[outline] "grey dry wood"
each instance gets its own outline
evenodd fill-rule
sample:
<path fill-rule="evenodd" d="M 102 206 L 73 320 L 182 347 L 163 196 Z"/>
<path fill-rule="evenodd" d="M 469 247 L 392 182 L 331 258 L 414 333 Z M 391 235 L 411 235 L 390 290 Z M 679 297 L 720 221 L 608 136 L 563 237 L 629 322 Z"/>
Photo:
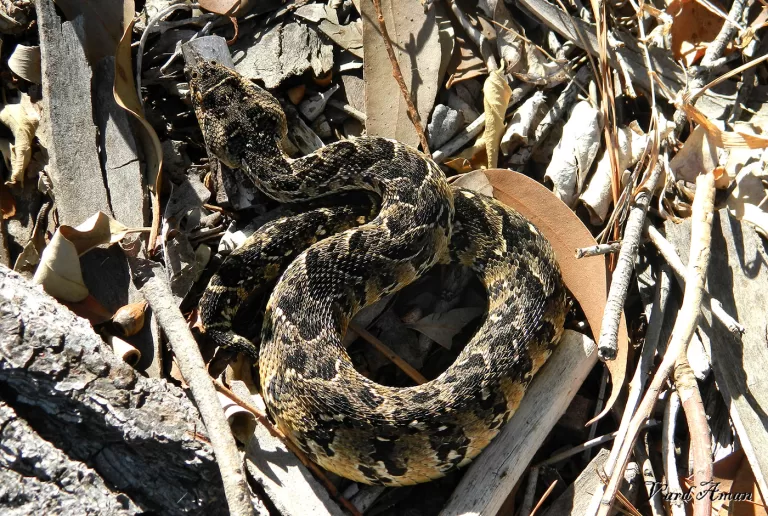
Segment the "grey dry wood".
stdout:
<path fill-rule="evenodd" d="M 119 494 L 142 510 L 172 515 L 191 513 L 222 514 L 226 509 L 221 479 L 197 411 L 182 390 L 161 380 L 143 378 L 118 359 L 84 319 L 79 318 L 16 273 L 0 266 L 0 392 L 4 401 L 43 439 L 67 455 L 69 462 L 54 460 L 40 462 L 38 472 L 42 481 L 49 482 L 75 471 L 59 467 L 81 469 L 81 461 L 102 478 L 112 493 Z M 52 491 L 30 484 L 23 494 L 29 498 L 30 513 L 34 513 L 36 493 L 44 494 Z M 7 509 L 9 500 L 0 498 L 0 513 Z M 14 472 L 24 464 L 17 463 Z M 62 509 L 58 513 L 71 513 Z"/>
<path fill-rule="evenodd" d="M 496 515 L 527 468 L 529 463 L 552 428 L 565 411 L 582 383 L 597 361 L 596 346 L 591 339 L 574 331 L 566 330 L 558 346 L 543 368 L 536 375 L 515 414 L 489 446 L 474 460 L 442 511 L 440 516 L 479 515 Z"/>
<path fill-rule="evenodd" d="M 72 460 L 62 451 L 36 433 L 33 428 L 8 405 L 0 400 L 0 490 L 0 506 L 5 516 L 25 516 L 31 514 L 92 514 L 133 515 L 141 512 L 138 506 L 126 495 L 112 492 L 99 475 L 81 461 Z"/>
<path fill-rule="evenodd" d="M 597 472 L 602 471 L 604 464 L 608 457 L 609 453 L 608 449 L 601 449 L 597 454 L 582 471 L 574 482 L 559 496 L 549 506 L 542 516 L 562 516 L 566 515 L 579 516 L 586 514 L 594 491 L 599 486 L 603 484 Z"/>
<path fill-rule="evenodd" d="M 82 42 L 85 38 L 84 20 L 81 15 L 73 21 L 62 23 L 56 12 L 53 0 L 35 0 L 39 29 L 42 64 L 43 114 L 39 136 L 49 155 L 48 171 L 53 182 L 58 214 L 62 224 L 77 225 L 99 211 L 112 215 L 96 147 L 97 133 L 93 120 L 91 100 L 91 70 L 84 53 Z"/>
<path fill-rule="evenodd" d="M 752 227 L 729 216 L 725 208 L 715 213 L 713 228 L 711 260 L 707 279 L 710 293 L 721 301 L 726 312 L 734 316 L 747 330 L 740 339 L 731 332 L 705 308 L 699 322 L 702 340 L 709 352 L 718 387 L 729 410 L 735 428 L 761 491 L 768 492 L 768 395 L 768 378 L 765 373 L 768 356 L 767 328 L 768 318 L 768 256 L 764 243 Z M 681 224 L 665 223 L 667 238 L 674 244 L 684 262 L 688 261 L 690 223 L 687 219 Z"/>

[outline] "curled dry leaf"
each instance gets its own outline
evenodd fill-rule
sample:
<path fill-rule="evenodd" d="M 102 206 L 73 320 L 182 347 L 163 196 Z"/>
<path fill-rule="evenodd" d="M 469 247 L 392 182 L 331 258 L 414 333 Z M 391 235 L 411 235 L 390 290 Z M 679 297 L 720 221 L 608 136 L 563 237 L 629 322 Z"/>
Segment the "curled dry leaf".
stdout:
<path fill-rule="evenodd" d="M 667 8 L 666 13 L 674 18 L 670 29 L 672 41 L 672 51 L 676 61 L 683 60 L 688 67 L 703 57 L 707 47 L 717 36 L 723 24 L 722 18 L 712 12 L 699 2 L 692 2 L 684 0 L 673 0 Z"/>
<path fill-rule="evenodd" d="M 505 114 L 511 95 L 511 90 L 501 68 L 492 71 L 486 79 L 483 86 L 484 100 L 484 110 L 486 122 L 485 129 L 482 138 L 484 140 L 487 158 L 487 168 L 494 168 L 497 164 L 498 160 L 499 144 L 504 133 L 505 123 Z"/>
<path fill-rule="evenodd" d="M 709 143 L 717 147 L 727 149 L 747 148 L 752 149 L 761 149 L 768 148 L 768 138 L 752 133 L 744 131 L 726 131 L 721 129 L 705 115 L 689 102 L 689 99 L 683 97 L 682 101 L 676 101 L 675 105 L 681 109 L 684 110 L 689 119 L 694 121 L 703 126 L 709 138 Z"/>
<path fill-rule="evenodd" d="M 736 181 L 736 187 L 728 198 L 727 203 L 730 214 L 739 219 L 752 224 L 763 237 L 768 238 L 768 196 L 762 178 L 758 176 L 760 170 L 760 163 L 756 162 L 746 166 L 739 175 Z"/>
<path fill-rule="evenodd" d="M 41 55 L 39 46 L 26 46 L 20 44 L 16 46 L 8 60 L 8 68 L 15 74 L 23 79 L 36 84 L 41 84 Z"/>
<path fill-rule="evenodd" d="M 511 97 L 511 90 L 501 69 L 490 72 L 483 84 L 485 125 L 483 134 L 477 139 L 473 145 L 460 153 L 458 157 L 446 161 L 445 165 L 461 173 L 465 173 L 477 169 L 494 168 L 498 161 L 499 145 L 505 129 L 505 113 Z"/>
<path fill-rule="evenodd" d="M 154 184 L 153 191 L 154 195 L 152 228 L 150 233 L 149 248 L 153 250 L 160 226 L 160 187 L 162 183 L 162 173 L 163 155 L 162 146 L 154 129 L 144 116 L 142 107 L 133 80 L 133 74 L 131 48 L 131 39 L 132 29 L 137 19 L 133 19 L 128 25 L 117 47 L 115 58 L 115 80 L 113 88 L 113 93 L 117 104 L 134 116 L 141 124 L 145 130 L 139 134 L 146 160 L 148 183 Z"/>
<path fill-rule="evenodd" d="M 141 358 L 141 352 L 131 344 L 120 338 L 106 333 L 104 336 L 107 343 L 111 348 L 114 354 L 130 366 L 135 366 Z"/>
<path fill-rule="evenodd" d="M 574 249 L 597 245 L 595 239 L 574 212 L 542 185 L 527 176 L 505 169 L 495 169 L 483 171 L 493 187 L 493 196 L 530 219 L 551 243 L 560 266 L 565 284 L 582 308 L 594 335 L 599 335 L 608 291 L 605 258 L 601 256 L 575 259 Z M 613 389 L 603 411 L 595 420 L 606 414 L 615 403 L 625 379 L 629 339 L 623 314 L 619 325 L 618 352 L 616 360 L 605 363 L 610 372 Z"/>
<path fill-rule="evenodd" d="M 33 282 L 40 285 L 52 296 L 62 300 L 75 303 L 84 300 L 88 295 L 88 290 L 84 284 L 80 265 L 79 256 L 99 245 L 117 242 L 130 233 L 146 231 L 146 228 L 128 228 L 100 212 L 76 227 L 63 225 L 58 228 L 50 242 L 41 255 L 40 261 L 34 276 Z"/>
<path fill-rule="evenodd" d="M 545 178 L 553 183 L 555 195 L 569 206 L 574 207 L 579 193 L 582 189 L 588 172 L 600 147 L 602 127 L 600 113 L 590 102 L 585 100 L 580 102 L 575 105 L 568 120 L 563 127 L 562 137 L 555 148 L 552 157 L 545 174 Z"/>
<path fill-rule="evenodd" d="M 39 115 L 27 95 L 23 93 L 21 102 L 17 104 L 7 104 L 0 109 L 0 122 L 7 126 L 14 135 L 14 142 L 10 146 L 10 155 L 11 175 L 7 184 L 12 185 L 19 184 L 23 185 L 25 170 L 30 161 L 32 154 L 32 147 L 35 135 L 40 119 Z"/>
<path fill-rule="evenodd" d="M 143 328 L 147 304 L 146 300 L 122 306 L 117 311 L 112 319 L 116 327 L 120 329 L 123 336 L 131 336 L 136 334 Z"/>
<path fill-rule="evenodd" d="M 254 432 L 257 424 L 255 415 L 232 400 L 220 392 L 217 393 L 218 398 L 234 436 L 243 444 L 247 444 Z"/>

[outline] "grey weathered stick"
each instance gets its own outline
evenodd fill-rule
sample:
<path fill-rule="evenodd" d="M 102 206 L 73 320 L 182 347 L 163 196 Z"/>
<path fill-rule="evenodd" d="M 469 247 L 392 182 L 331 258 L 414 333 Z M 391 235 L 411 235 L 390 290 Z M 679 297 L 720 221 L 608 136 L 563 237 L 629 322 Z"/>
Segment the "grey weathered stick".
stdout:
<path fill-rule="evenodd" d="M 644 422 L 651 414 L 660 393 L 680 354 L 686 350 L 695 329 L 700 316 L 707 271 L 709 265 L 714 201 L 714 179 L 712 173 L 700 175 L 697 179 L 696 196 L 693 203 L 692 212 L 691 250 L 689 260 L 686 286 L 682 306 L 678 314 L 670 341 L 662 361 L 657 370 L 636 414 L 632 419 L 627 436 L 618 454 L 617 462 L 606 489 L 598 512 L 600 516 L 608 516 L 619 487 L 623 471 L 628 463 L 631 450 Z"/>
<path fill-rule="evenodd" d="M 533 381 L 514 416 L 499 434 L 471 465 L 440 514 L 444 516 L 471 514 L 496 514 L 515 486 L 548 433 L 564 412 L 578 389 L 596 362 L 595 346 L 593 341 L 584 335 L 567 330 L 557 348 Z"/>
<path fill-rule="evenodd" d="M 664 422 L 662 432 L 662 456 L 664 467 L 665 478 L 667 479 L 668 491 L 673 497 L 670 502 L 672 516 L 684 516 L 686 513 L 682 499 L 682 489 L 679 480 L 678 470 L 675 458 L 675 450 L 674 437 L 677 417 L 680 407 L 680 399 L 677 391 L 672 391 L 668 397 L 667 404 L 664 410 Z"/>
<path fill-rule="evenodd" d="M 197 343 L 192 335 L 184 318 L 176 305 L 168 283 L 161 268 L 147 261 L 132 258 L 131 265 L 135 280 L 143 283 L 140 290 L 150 305 L 170 344 L 180 370 L 190 388 L 204 423 L 221 472 L 230 514 L 240 516 L 252 515 L 253 511 L 239 453 L 233 435 L 225 417 L 214 386 L 207 371 Z"/>
<path fill-rule="evenodd" d="M 672 269 L 683 286 L 685 285 L 685 267 L 672 244 L 652 225 L 646 223 L 646 230 L 649 238 L 656 248 Z M 726 312 L 720 301 L 712 297 L 705 288 L 705 300 L 714 316 L 718 318 L 730 331 L 736 335 L 743 335 L 747 329 Z"/>
<path fill-rule="evenodd" d="M 651 191 L 644 189 L 636 196 L 627 220 L 616 267 L 614 271 L 610 287 L 600 333 L 598 348 L 599 357 L 603 360 L 612 360 L 616 358 L 619 323 L 625 302 L 630 279 L 633 271 L 645 219 L 654 191 L 663 170 L 663 166 L 660 160 L 651 173 L 647 183 Z"/>

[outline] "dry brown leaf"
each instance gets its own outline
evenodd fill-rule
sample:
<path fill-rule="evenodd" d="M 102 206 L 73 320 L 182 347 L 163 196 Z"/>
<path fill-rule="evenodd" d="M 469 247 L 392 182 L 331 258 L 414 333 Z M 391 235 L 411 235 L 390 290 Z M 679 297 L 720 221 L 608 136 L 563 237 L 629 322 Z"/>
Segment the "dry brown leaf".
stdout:
<path fill-rule="evenodd" d="M 19 43 L 14 49 L 8 60 L 8 68 L 15 74 L 23 79 L 36 84 L 41 84 L 41 55 L 39 46 L 26 46 Z"/>
<path fill-rule="evenodd" d="M 435 8 L 425 13 L 422 4 L 409 0 L 381 0 L 381 6 L 388 31 L 404 80 L 425 128 L 439 88 L 438 79 L 442 53 L 435 16 Z M 376 11 L 371 1 L 366 1 L 361 4 L 363 24 L 364 70 L 366 127 L 367 135 L 389 137 L 415 147 L 420 143 L 414 127 L 407 114 L 407 107 L 400 89 L 392 74 L 392 68 L 378 24 Z"/>
<path fill-rule="evenodd" d="M 752 224 L 760 235 L 768 238 L 768 194 L 761 178 L 757 174 L 761 173 L 760 163 L 756 162 L 746 166 L 739 175 L 736 181 L 736 186 L 727 200 L 727 204 L 730 214 L 738 219 Z"/>
<path fill-rule="evenodd" d="M 241 0 L 199 0 L 198 3 L 202 9 L 214 13 L 227 16 L 231 15 L 240 7 Z"/>
<path fill-rule="evenodd" d="M 93 67 L 101 58 L 115 54 L 117 45 L 123 34 L 123 30 L 133 18 L 135 13 L 135 0 L 54 0 L 56 4 L 64 13 L 68 20 L 72 20 L 83 14 L 87 39 L 85 43 L 85 51 L 88 59 Z"/>
<path fill-rule="evenodd" d="M 723 24 L 724 20 L 703 6 L 699 2 L 687 0 L 673 0 L 666 10 L 666 14 L 673 16 L 673 20 L 670 32 L 672 39 L 672 50 L 675 60 L 684 60 L 687 66 L 691 66 L 702 57 L 709 43 L 713 41 L 718 34 Z M 710 0 L 716 4 L 715 0 Z"/>
<path fill-rule="evenodd" d="M 19 184 L 23 186 L 25 170 L 30 161 L 32 154 L 32 147 L 35 135 L 40 119 L 39 115 L 26 94 L 23 94 L 20 104 L 7 104 L 0 109 L 0 122 L 8 127 L 14 135 L 14 141 L 10 148 L 11 175 L 7 185 Z"/>
<path fill-rule="evenodd" d="M 115 56 L 115 80 L 113 88 L 113 93 L 117 104 L 134 116 L 146 130 L 139 133 L 146 161 L 148 182 L 153 185 L 152 178 L 154 178 L 154 193 L 152 229 L 150 234 L 149 245 L 150 250 L 154 248 L 160 225 L 160 192 L 162 181 L 162 173 L 163 155 L 162 146 L 154 129 L 144 116 L 133 78 L 133 73 L 131 49 L 131 36 L 133 26 L 136 20 L 132 20 L 128 25 L 118 45 Z"/>
<path fill-rule="evenodd" d="M 16 204 L 15 200 L 7 186 L 4 184 L 0 183 L 0 212 L 4 221 L 11 218 L 15 215 L 16 211 Z"/>
<path fill-rule="evenodd" d="M 455 44 L 458 51 L 454 51 L 447 68 L 446 73 L 450 75 L 446 83 L 446 88 L 450 88 L 456 83 L 485 75 L 488 73 L 485 63 L 479 56 L 477 50 L 473 47 L 471 43 L 460 37 L 455 37 Z"/>
<path fill-rule="evenodd" d="M 453 309 L 446 312 L 430 314 L 412 323 L 405 325 L 420 332 L 447 349 L 452 349 L 452 339 L 470 322 L 483 314 L 484 309 L 473 307 L 467 307 Z"/>
<path fill-rule="evenodd" d="M 79 256 L 99 245 L 117 242 L 130 233 L 146 231 L 146 228 L 128 228 L 100 212 L 76 227 L 63 225 L 55 232 L 53 237 L 42 253 L 33 281 L 36 284 L 42 285 L 45 291 L 58 299 L 75 303 L 82 301 L 88 296 L 88 290 L 84 284 L 80 265 Z"/>
<path fill-rule="evenodd" d="M 532 221 L 550 242 L 560 266 L 565 284 L 580 305 L 595 336 L 599 335 L 608 291 L 605 261 L 603 257 L 584 258 L 576 260 L 574 249 L 598 244 L 574 212 L 545 187 L 527 176 L 505 169 L 492 169 L 484 171 L 492 185 L 495 198 L 518 211 Z M 629 339 L 623 314 L 619 327 L 617 359 L 605 363 L 611 374 L 612 390 L 603 412 L 592 421 L 605 415 L 615 403 L 625 379 Z"/>
<path fill-rule="evenodd" d="M 139 301 L 141 302 L 132 303 L 123 306 L 117 310 L 112 319 L 115 326 L 120 329 L 121 333 L 126 337 L 134 335 L 142 329 L 144 324 L 146 308 L 148 306 L 146 301 Z"/>

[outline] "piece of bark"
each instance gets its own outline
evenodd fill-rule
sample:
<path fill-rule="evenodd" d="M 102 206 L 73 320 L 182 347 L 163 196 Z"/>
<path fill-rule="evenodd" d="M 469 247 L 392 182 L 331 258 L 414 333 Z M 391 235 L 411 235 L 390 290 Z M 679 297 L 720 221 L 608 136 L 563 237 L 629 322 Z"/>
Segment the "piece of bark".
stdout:
<path fill-rule="evenodd" d="M 531 460 L 550 431 L 564 413 L 572 399 L 597 360 L 595 343 L 587 337 L 574 331 L 566 330 L 558 346 L 543 368 L 535 377 L 516 412 L 500 433 L 482 453 L 473 462 L 441 512 L 441 516 L 472 514 L 497 514 L 526 470 Z"/>
<path fill-rule="evenodd" d="M 82 462 L 75 460 L 36 433 L 33 428 L 8 405 L 0 401 L 0 484 L 0 506 L 6 516 L 19 516 L 33 514 L 92 514 L 131 515 L 143 512 L 127 495 L 112 492 L 97 473 Z"/>
<path fill-rule="evenodd" d="M 64 452 L 71 461 L 83 462 L 103 478 L 113 492 L 121 493 L 145 511 L 167 514 L 202 513 L 219 514 L 227 512 L 220 475 L 202 424 L 193 405 L 182 390 L 161 380 L 144 378 L 114 356 L 109 348 L 93 331 L 87 321 L 77 317 L 46 294 L 10 270 L 0 267 L 0 393 L 4 401 L 43 439 Z M 9 502 L 0 499 L 0 507 Z"/>
<path fill-rule="evenodd" d="M 747 330 L 740 339 L 727 329 L 718 319 L 714 319 L 706 306 L 702 307 L 702 316 L 699 320 L 701 340 L 709 354 L 718 387 L 729 410 L 732 421 L 761 491 L 768 493 L 768 381 L 765 372 L 768 356 L 766 310 L 768 303 L 768 255 L 765 250 L 764 243 L 751 226 L 729 216 L 727 209 L 723 208 L 714 214 L 711 259 L 708 276 L 709 292 L 721 302 L 726 312 L 736 318 Z M 665 223 L 668 238 L 675 246 L 684 262 L 688 261 L 690 221 L 686 219 L 682 224 Z"/>
<path fill-rule="evenodd" d="M 135 139 L 126 111 L 118 106 L 114 99 L 113 90 L 115 67 L 114 57 L 106 57 L 99 62 L 94 71 L 93 89 L 94 93 L 93 108 L 94 118 L 99 132 L 98 141 L 100 152 L 100 160 L 106 179 L 110 198 L 114 200 L 112 207 L 116 219 L 128 227 L 143 227 L 149 224 L 149 208 L 144 179 L 141 168 Z"/>
<path fill-rule="evenodd" d="M 91 72 L 81 43 L 85 37 L 83 17 L 62 24 L 52 0 L 35 0 L 38 18 L 42 62 L 43 115 L 38 135 L 49 156 L 49 162 L 46 168 L 52 179 L 59 218 L 62 224 L 76 226 L 99 211 L 112 215 L 96 148 L 97 132 L 93 122 L 91 102 Z"/>

